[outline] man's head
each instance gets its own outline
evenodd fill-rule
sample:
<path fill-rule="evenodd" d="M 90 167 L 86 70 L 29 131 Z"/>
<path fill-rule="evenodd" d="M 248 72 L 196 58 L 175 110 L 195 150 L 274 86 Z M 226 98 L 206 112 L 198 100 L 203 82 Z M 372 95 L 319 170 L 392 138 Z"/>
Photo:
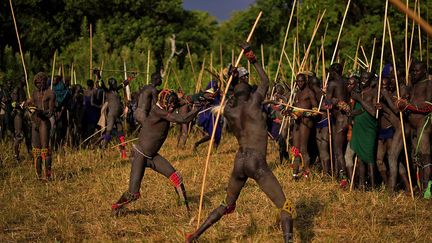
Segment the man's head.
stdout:
<path fill-rule="evenodd" d="M 251 91 L 252 91 L 251 87 L 248 83 L 242 82 L 241 82 L 235 86 L 234 91 L 234 96 L 236 99 L 245 100 L 249 99 Z"/>
<path fill-rule="evenodd" d="M 356 76 L 352 76 L 347 80 L 346 85 L 347 92 L 349 92 L 349 93 L 353 91 L 357 85 L 358 84 L 358 80 Z"/>
<path fill-rule="evenodd" d="M 163 109 L 171 113 L 172 112 L 177 108 L 179 104 L 179 100 L 177 94 L 172 90 L 165 89 L 161 90 L 158 96 L 158 105 Z"/>
<path fill-rule="evenodd" d="M 151 76 L 151 80 L 152 84 L 156 87 L 162 84 L 162 77 L 160 73 L 161 72 L 154 72 Z"/>
<path fill-rule="evenodd" d="M 88 81 L 87 79 L 87 84 L 88 88 L 92 89 L 94 86 L 94 81 L 90 79 Z"/>
<path fill-rule="evenodd" d="M 59 75 L 55 75 L 57 76 L 54 76 L 53 83 L 53 85 L 55 85 L 59 83 L 60 81 L 61 83 L 61 77 Z"/>
<path fill-rule="evenodd" d="M 309 79 L 309 83 L 311 87 L 321 87 L 321 83 L 319 79 L 315 76 L 311 76 Z"/>
<path fill-rule="evenodd" d="M 342 76 L 343 70 L 343 66 L 339 63 L 335 63 L 331 65 L 329 70 L 331 75 L 336 74 L 340 76 Z"/>
<path fill-rule="evenodd" d="M 238 78 L 239 76 L 239 81 L 241 82 L 248 83 L 249 79 L 249 73 L 246 68 L 242 67 L 239 67 L 237 70 L 239 75 Z"/>
<path fill-rule="evenodd" d="M 112 78 L 111 77 L 108 81 L 108 85 L 110 90 L 117 90 L 117 83 L 116 79 Z"/>
<path fill-rule="evenodd" d="M 45 88 L 48 78 L 48 77 L 45 73 L 41 72 L 38 72 L 34 77 L 33 81 L 35 85 L 38 90 L 43 90 Z"/>
<path fill-rule="evenodd" d="M 364 71 L 361 73 L 360 82 L 360 86 L 362 89 L 370 86 L 371 82 L 373 76 L 371 72 Z"/>
<path fill-rule="evenodd" d="M 424 62 L 417 62 L 413 65 L 412 76 L 412 82 L 415 83 L 416 83 L 423 80 L 427 78 L 427 71 L 426 66 Z"/>
<path fill-rule="evenodd" d="M 296 82 L 295 80 L 297 87 L 301 90 L 303 90 L 306 86 L 306 76 L 303 74 L 298 74 L 296 78 Z"/>
<path fill-rule="evenodd" d="M 285 89 L 284 85 L 283 85 L 279 83 L 277 84 L 275 84 L 275 90 L 276 94 L 283 95 L 285 93 Z"/>

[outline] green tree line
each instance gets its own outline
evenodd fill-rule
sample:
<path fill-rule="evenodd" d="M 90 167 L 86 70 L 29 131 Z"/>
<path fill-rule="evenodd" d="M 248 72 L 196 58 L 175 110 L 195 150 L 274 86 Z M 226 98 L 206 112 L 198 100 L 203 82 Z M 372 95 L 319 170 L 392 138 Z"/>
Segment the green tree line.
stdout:
<path fill-rule="evenodd" d="M 164 67 L 171 52 L 171 47 L 168 39 L 172 34 L 176 35 L 177 50 L 184 50 L 172 63 L 168 80 L 170 88 L 182 86 L 187 91 L 194 91 L 204 57 L 206 68 L 212 63 L 215 72 L 220 71 L 220 64 L 226 66 L 239 52 L 238 44 L 245 40 L 259 11 L 263 10 L 263 16 L 251 40 L 256 54 L 261 60 L 260 48 L 262 44 L 266 69 L 271 77 L 275 74 L 287 24 L 293 4 L 293 0 L 258 0 L 245 10 L 233 13 L 230 19 L 218 24 L 214 17 L 205 12 L 184 10 L 181 0 L 110 0 L 104 1 L 84 0 L 14 0 L 13 4 L 21 41 L 30 78 L 41 69 L 50 74 L 54 52 L 58 52 L 56 71 L 63 63 L 66 78 L 70 76 L 70 68 L 73 62 L 79 84 L 89 78 L 90 49 L 89 26 L 93 28 L 93 68 L 100 68 L 103 62 L 105 70 L 122 70 L 124 60 L 129 70 L 146 71 L 147 53 L 151 51 L 150 73 Z M 324 44 L 327 65 L 329 64 L 347 2 L 347 0 L 301 0 L 297 5 L 288 37 L 286 51 L 289 57 L 293 57 L 293 41 L 298 38 L 299 53 L 302 58 L 309 43 L 318 14 L 326 11 L 311 48 L 310 55 L 311 67 L 315 66 L 322 36 L 326 35 Z M 359 38 L 366 54 L 370 58 L 374 38 L 376 38 L 375 56 L 373 66 L 378 67 L 381 47 L 385 1 L 363 0 L 352 0 L 340 41 L 337 61 L 344 62 L 346 69 L 351 69 Z M 12 18 L 8 1 L 0 1 L 0 80 L 19 78 L 23 74 Z M 389 4 L 388 14 L 392 29 L 393 39 L 400 67 L 404 68 L 405 28 L 405 16 Z M 413 37 L 413 58 L 426 60 L 429 46 L 425 33 L 418 34 L 417 25 Z M 421 16 L 429 21 L 430 1 L 420 1 Z M 284 79 L 290 80 L 291 71 L 284 57 L 282 66 Z M 135 80 L 137 86 L 146 82 L 146 74 L 140 73 Z M 122 79 L 123 72 L 111 73 L 105 72 L 103 76 L 113 76 Z M 391 57 L 389 46 L 386 42 L 385 61 L 389 62 Z M 193 73 L 185 43 L 189 45 L 192 56 Z M 205 83 L 211 77 L 205 71 L 202 79 Z M 409 38 L 413 26 L 409 19 Z M 410 0 L 410 6 L 414 8 L 414 0 Z M 423 49 L 420 53 L 420 42 Z M 359 55 L 364 61 L 361 51 Z"/>

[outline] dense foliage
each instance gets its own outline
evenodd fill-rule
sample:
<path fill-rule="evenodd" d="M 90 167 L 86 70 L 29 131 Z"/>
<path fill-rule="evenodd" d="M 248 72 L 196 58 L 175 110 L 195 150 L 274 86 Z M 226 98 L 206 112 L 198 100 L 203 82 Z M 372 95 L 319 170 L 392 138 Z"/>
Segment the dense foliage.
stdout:
<path fill-rule="evenodd" d="M 258 57 L 260 44 L 264 46 L 264 56 L 270 75 L 274 74 L 280 54 L 286 27 L 293 4 L 293 0 L 259 0 L 244 11 L 235 12 L 229 20 L 218 24 L 215 18 L 204 12 L 183 10 L 182 0 L 110 0 L 104 1 L 86 0 L 15 0 L 13 4 L 30 78 L 41 69 L 50 73 L 54 51 L 58 52 L 56 72 L 59 66 L 64 63 L 66 78 L 70 76 L 69 69 L 73 62 L 79 83 L 83 83 L 89 76 L 89 24 L 93 25 L 93 67 L 100 67 L 104 62 L 104 69 L 122 70 L 124 60 L 129 70 L 139 70 L 145 73 L 147 62 L 147 50 L 151 50 L 151 72 L 164 66 L 171 51 L 168 39 L 172 34 L 176 34 L 177 46 L 178 50 L 183 49 L 183 53 L 173 62 L 176 75 L 170 74 L 170 84 L 175 87 L 180 85 L 189 90 L 196 86 L 192 80 L 197 79 L 204 56 L 208 67 L 211 51 L 213 55 L 213 65 L 218 71 L 220 64 L 220 49 L 222 45 L 224 67 L 232 59 L 232 50 L 239 51 L 237 45 L 245 39 L 259 11 L 263 10 L 264 14 L 253 37 L 253 41 Z M 302 0 L 297 6 L 299 11 L 294 15 L 286 48 L 288 56 L 292 56 L 294 38 L 298 36 L 301 57 L 309 43 L 318 14 L 327 10 L 312 46 L 310 56 L 313 67 L 320 47 L 320 39 L 324 34 L 327 26 L 325 45 L 326 63 L 330 62 L 331 57 L 347 2 L 338 0 Z M 352 68 L 352 62 L 347 56 L 354 57 L 359 37 L 369 59 L 371 54 L 373 39 L 377 39 L 374 62 L 375 68 L 379 61 L 383 25 L 384 1 L 362 0 L 353 0 L 346 21 L 340 44 L 339 61 L 345 61 L 347 69 Z M 1 1 L 0 6 L 0 80 L 8 78 L 17 78 L 22 75 L 22 70 L 18 47 L 8 1 Z M 399 63 L 404 67 L 405 16 L 389 5 L 389 17 Z M 413 41 L 413 58 L 419 58 L 419 36 L 416 28 Z M 189 44 L 192 54 L 195 72 L 193 77 L 185 43 Z M 421 14 L 425 19 L 428 15 L 427 11 L 432 5 L 421 0 Z M 426 58 L 426 34 L 422 34 L 422 58 Z M 145 83 L 146 75 L 141 73 L 137 78 L 137 83 Z M 290 76 L 291 71 L 284 59 L 285 76 Z M 390 50 L 385 48 L 385 59 L 390 61 Z M 118 72 L 106 74 L 122 78 L 123 74 Z M 409 32 L 413 22 L 409 19 Z M 410 1 L 410 6 L 414 7 L 414 1 Z M 179 81 L 174 81 L 174 77 L 179 77 Z"/>

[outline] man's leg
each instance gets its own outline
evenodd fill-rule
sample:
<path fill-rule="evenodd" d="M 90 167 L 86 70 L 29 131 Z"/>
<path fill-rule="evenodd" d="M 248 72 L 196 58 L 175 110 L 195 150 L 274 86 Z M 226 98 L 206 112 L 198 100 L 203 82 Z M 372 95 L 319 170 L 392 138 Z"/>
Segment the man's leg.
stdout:
<path fill-rule="evenodd" d="M 323 168 L 324 173 L 328 175 L 330 175 L 331 174 L 330 169 L 330 162 L 328 138 L 329 138 L 328 133 L 328 127 L 324 127 L 326 128 L 318 128 L 317 131 L 317 136 L 316 138 L 319 150 L 319 155 Z"/>
<path fill-rule="evenodd" d="M 386 186 L 389 186 L 388 182 L 387 171 L 384 161 L 384 158 L 387 151 L 387 144 L 390 143 L 391 143 L 391 139 L 386 140 L 380 139 L 378 140 L 377 153 L 377 157 L 376 161 L 378 170 Z"/>
<path fill-rule="evenodd" d="M 263 192 L 264 192 L 280 211 L 280 218 L 285 242 L 292 242 L 293 234 L 293 222 L 294 206 L 291 201 L 286 199 L 285 195 L 279 182 L 271 171 L 266 163 L 264 158 L 262 158 L 261 161 L 257 161 L 257 165 L 254 169 L 254 178 L 260 187 Z"/>
<path fill-rule="evenodd" d="M 220 220 L 223 215 L 229 214 L 234 211 L 236 206 L 236 202 L 243 187 L 247 180 L 247 177 L 239 176 L 235 168 L 234 169 L 229 180 L 226 199 L 222 202 L 220 206 L 213 210 L 207 218 L 201 225 L 193 234 L 187 235 L 186 242 L 192 242 L 198 239 L 198 237 L 206 231 L 210 227 L 215 223 Z"/>
<path fill-rule="evenodd" d="M 41 179 L 42 177 L 42 167 L 41 148 L 40 138 L 39 129 L 39 125 L 34 122 L 32 122 L 32 152 L 34 163 L 35 168 L 38 179 Z"/>
<path fill-rule="evenodd" d="M 41 146 L 41 154 L 42 162 L 44 163 L 45 167 L 45 175 L 47 180 L 51 180 L 52 172 L 52 161 L 51 152 L 49 148 L 49 142 L 50 126 L 50 122 L 48 121 L 43 121 L 45 120 L 41 121 L 39 129 Z"/>
<path fill-rule="evenodd" d="M 15 128 L 14 137 L 14 152 L 15 158 L 19 163 L 20 159 L 20 156 L 19 149 L 21 141 L 24 139 L 24 136 L 22 128 L 23 119 L 21 111 L 16 110 L 15 112 L 14 121 L 14 130 Z"/>
<path fill-rule="evenodd" d="M 120 198 L 116 203 L 112 205 L 112 210 L 114 215 L 118 215 L 119 211 L 127 204 L 136 200 L 140 198 L 140 188 L 143 177 L 145 172 L 146 162 L 146 158 L 133 148 L 131 154 L 131 169 L 129 183 L 129 187 L 128 191 L 124 192 Z"/>
<path fill-rule="evenodd" d="M 149 162 L 149 167 L 168 178 L 174 187 L 176 192 L 178 196 L 182 197 L 181 199 L 184 203 L 186 207 L 188 214 L 190 210 L 188 202 L 186 190 L 183 181 L 181 174 L 177 171 L 175 169 L 165 158 L 158 154 L 150 161 Z"/>

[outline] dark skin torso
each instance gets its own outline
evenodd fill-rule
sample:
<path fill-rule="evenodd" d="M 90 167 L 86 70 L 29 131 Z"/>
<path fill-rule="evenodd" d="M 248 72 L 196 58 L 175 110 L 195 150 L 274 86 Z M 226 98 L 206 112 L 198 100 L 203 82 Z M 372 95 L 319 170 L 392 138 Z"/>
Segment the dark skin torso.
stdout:
<path fill-rule="evenodd" d="M 426 101 L 432 101 L 432 80 L 424 80 L 426 81 L 421 81 L 414 84 L 411 91 L 410 98 L 411 96 L 410 103 L 414 104 L 421 104 L 425 102 Z M 422 128 L 424 121 L 425 114 L 421 114 L 413 113 L 409 116 L 408 120 L 410 125 L 414 128 Z"/>
<path fill-rule="evenodd" d="M 38 109 L 42 111 L 48 111 L 52 112 L 54 111 L 55 101 L 55 97 L 53 92 L 49 89 L 45 90 L 38 90 L 34 91 L 32 97 L 31 101 L 37 108 Z"/>
<path fill-rule="evenodd" d="M 267 131 L 266 116 L 261 108 L 261 104 L 264 100 L 268 87 L 268 78 L 261 66 L 256 63 L 254 65 L 262 81 L 257 90 L 246 99 L 237 100 L 236 106 L 233 106 L 234 101 L 230 99 L 224 110 L 224 114 L 237 139 L 240 148 L 245 148 L 254 149 L 257 153 L 266 154 L 267 148 Z"/>
<path fill-rule="evenodd" d="M 167 137 L 170 126 L 170 122 L 183 123 L 188 123 L 195 117 L 199 110 L 193 110 L 185 115 L 184 116 L 173 112 L 169 112 L 162 109 L 156 105 L 153 105 L 148 115 L 145 120 L 141 123 L 142 127 L 139 137 L 140 139 L 140 143 L 143 153 L 149 156 L 153 156 L 157 154 Z"/>

